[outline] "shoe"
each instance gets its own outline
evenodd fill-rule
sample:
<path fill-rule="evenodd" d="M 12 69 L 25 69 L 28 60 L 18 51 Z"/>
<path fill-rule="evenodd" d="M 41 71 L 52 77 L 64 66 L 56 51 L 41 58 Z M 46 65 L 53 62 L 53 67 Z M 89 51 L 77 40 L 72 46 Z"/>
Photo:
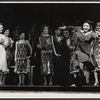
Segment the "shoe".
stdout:
<path fill-rule="evenodd" d="M 86 83 L 86 85 L 90 86 L 92 84 L 90 83 Z"/>
<path fill-rule="evenodd" d="M 99 83 L 96 83 L 96 82 L 92 85 L 95 86 L 99 86 Z"/>
<path fill-rule="evenodd" d="M 44 85 L 45 86 L 48 84 L 45 82 Z"/>
<path fill-rule="evenodd" d="M 73 84 L 72 83 L 71 87 L 75 87 L 77 85 Z"/>
<path fill-rule="evenodd" d="M 50 81 L 49 85 L 53 85 L 52 81 L 51 83 Z"/>

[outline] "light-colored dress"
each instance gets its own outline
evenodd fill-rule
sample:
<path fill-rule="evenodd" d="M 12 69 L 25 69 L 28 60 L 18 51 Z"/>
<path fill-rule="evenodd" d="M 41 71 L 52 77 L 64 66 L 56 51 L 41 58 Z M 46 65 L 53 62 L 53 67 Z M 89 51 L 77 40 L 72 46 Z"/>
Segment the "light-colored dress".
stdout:
<path fill-rule="evenodd" d="M 2 70 L 4 72 L 8 70 L 7 65 L 6 55 L 6 51 L 4 47 L 7 47 L 8 43 L 8 41 L 6 39 L 5 35 L 1 34 L 0 35 L 0 70 Z"/>

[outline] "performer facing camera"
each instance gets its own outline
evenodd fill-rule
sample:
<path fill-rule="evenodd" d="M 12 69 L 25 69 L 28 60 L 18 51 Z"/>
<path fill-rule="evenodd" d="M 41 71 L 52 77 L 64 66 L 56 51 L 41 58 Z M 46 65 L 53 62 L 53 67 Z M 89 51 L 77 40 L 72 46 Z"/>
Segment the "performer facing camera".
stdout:
<path fill-rule="evenodd" d="M 75 43 L 76 49 L 74 53 L 77 55 L 77 60 L 76 58 L 77 64 L 78 67 L 79 65 L 79 67 L 83 72 L 83 73 L 86 78 L 86 84 L 90 84 L 89 78 L 90 76 L 91 71 L 93 71 L 95 69 L 95 65 L 93 59 L 94 61 L 92 54 L 93 56 L 93 41 L 96 37 L 96 36 L 93 30 L 92 22 L 87 20 L 87 21 L 84 22 L 81 29 L 80 29 L 76 32 L 77 38 L 76 42 Z M 88 66 L 84 65 L 85 62 L 89 62 L 93 65 L 92 66 Z M 88 67 L 92 67 L 94 68 L 86 68 Z M 74 68 L 75 66 L 72 67 Z M 74 66 L 75 65 L 76 65 L 75 63 Z M 89 69 L 93 69 L 91 70 Z"/>
<path fill-rule="evenodd" d="M 25 74 L 29 74 L 30 72 L 30 59 L 29 58 L 31 57 L 32 53 L 32 49 L 29 42 L 26 40 L 25 39 L 25 33 L 20 33 L 20 37 L 19 41 L 16 42 L 15 57 L 15 64 L 16 62 L 15 68 L 16 66 L 15 70 L 19 76 L 19 84 L 17 85 L 22 85 L 20 84 L 24 85 L 25 84 L 24 80 L 25 82 Z"/>
<path fill-rule="evenodd" d="M 39 44 L 36 46 L 41 49 L 41 75 L 43 75 L 44 81 L 44 85 L 47 85 L 47 76 L 50 75 L 49 84 L 50 85 L 52 85 L 53 84 L 52 79 L 52 77 L 54 74 L 53 59 L 53 51 L 54 53 L 57 57 L 61 56 L 61 55 L 56 53 L 55 46 L 54 47 L 53 37 L 51 31 L 52 30 L 50 30 L 48 25 L 43 25 L 42 28 L 42 32 L 40 37 L 39 38 Z"/>
<path fill-rule="evenodd" d="M 3 25 L 4 24 L 0 23 L 0 53 L 1 51 L 0 58 L 0 85 L 4 84 L 4 77 L 3 77 L 5 72 L 9 71 L 8 70 L 7 64 L 6 53 L 6 49 L 8 45 L 8 41 L 6 40 L 6 36 L 2 34 L 3 29 Z"/>

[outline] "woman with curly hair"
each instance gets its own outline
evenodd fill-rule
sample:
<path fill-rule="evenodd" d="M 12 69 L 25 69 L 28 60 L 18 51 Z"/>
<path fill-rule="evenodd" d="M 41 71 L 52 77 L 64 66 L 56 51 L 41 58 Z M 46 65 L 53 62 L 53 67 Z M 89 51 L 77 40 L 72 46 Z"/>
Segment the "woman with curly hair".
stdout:
<path fill-rule="evenodd" d="M 55 55 L 59 57 L 60 55 L 56 53 L 55 46 L 54 47 L 53 37 L 51 31 L 52 30 L 50 30 L 48 25 L 43 25 L 42 28 L 42 32 L 40 37 L 39 38 L 39 44 L 36 46 L 41 49 L 41 75 L 43 75 L 44 81 L 44 85 L 47 85 L 47 80 L 48 78 L 46 77 L 50 76 L 49 81 L 49 85 L 52 85 L 53 84 L 52 79 L 52 75 L 54 75 L 54 70 L 53 63 L 52 59 L 53 61 L 53 51 Z"/>
<path fill-rule="evenodd" d="M 95 67 L 93 66 L 95 66 L 93 56 L 93 41 L 96 37 L 96 36 L 93 30 L 93 23 L 92 22 L 87 20 L 87 21 L 84 22 L 81 29 L 80 29 L 76 32 L 77 38 L 76 42 L 75 45 L 76 43 L 76 48 L 75 53 L 77 56 L 77 58 L 78 64 L 81 70 L 83 70 L 83 72 L 86 78 L 86 84 L 90 84 L 89 78 L 90 74 L 90 72 L 94 70 Z M 87 66 L 87 63 L 86 65 L 84 64 L 85 62 L 90 63 L 91 63 L 91 66 Z"/>
<path fill-rule="evenodd" d="M 8 42 L 4 34 L 2 34 L 3 29 L 3 25 L 4 24 L 0 23 L 0 53 L 1 51 L 0 58 L 0 85 L 4 84 L 4 79 L 3 81 L 4 77 L 3 78 L 4 74 L 4 73 L 8 71 L 7 64 L 6 55 L 6 51 L 8 44 Z"/>
<path fill-rule="evenodd" d="M 32 49 L 29 42 L 27 41 L 29 40 L 25 40 L 25 33 L 20 33 L 20 37 L 19 41 L 16 42 L 15 55 L 15 60 L 16 66 L 15 70 L 16 72 L 19 76 L 19 84 L 17 85 L 22 85 L 26 84 L 24 83 L 25 79 L 25 74 L 29 74 L 30 72 L 30 62 L 29 58 L 31 57 L 32 53 Z"/>

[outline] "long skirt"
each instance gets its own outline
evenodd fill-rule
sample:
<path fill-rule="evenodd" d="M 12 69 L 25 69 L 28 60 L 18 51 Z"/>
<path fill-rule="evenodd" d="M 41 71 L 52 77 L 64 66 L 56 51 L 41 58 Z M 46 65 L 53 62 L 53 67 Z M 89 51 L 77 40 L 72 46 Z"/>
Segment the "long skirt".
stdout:
<path fill-rule="evenodd" d="M 53 58 L 53 54 L 51 53 L 41 53 L 41 75 L 47 75 L 52 74 L 53 76 L 54 72 L 53 65 L 53 60 L 52 62 Z"/>

